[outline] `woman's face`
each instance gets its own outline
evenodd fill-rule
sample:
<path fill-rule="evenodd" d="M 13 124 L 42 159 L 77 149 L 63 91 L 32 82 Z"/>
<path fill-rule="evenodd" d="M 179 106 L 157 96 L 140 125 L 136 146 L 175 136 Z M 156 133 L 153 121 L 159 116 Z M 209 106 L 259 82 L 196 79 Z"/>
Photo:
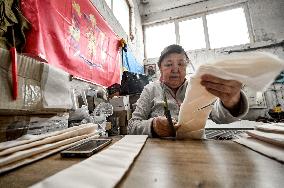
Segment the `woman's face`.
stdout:
<path fill-rule="evenodd" d="M 183 81 L 184 82 L 186 74 L 186 70 L 187 60 L 185 54 L 184 54 L 173 53 L 166 56 L 161 63 L 160 69 L 161 75 L 160 80 L 164 83 L 171 88 L 175 89 L 182 85 Z"/>

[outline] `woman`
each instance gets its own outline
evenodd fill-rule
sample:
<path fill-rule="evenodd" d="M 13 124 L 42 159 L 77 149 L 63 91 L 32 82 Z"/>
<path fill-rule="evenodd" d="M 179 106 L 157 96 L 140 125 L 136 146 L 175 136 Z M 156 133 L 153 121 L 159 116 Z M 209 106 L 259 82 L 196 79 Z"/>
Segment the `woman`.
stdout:
<path fill-rule="evenodd" d="M 132 115 L 132 117 L 129 122 L 128 129 L 128 134 L 146 134 L 152 137 L 167 137 L 172 136 L 172 132 L 164 113 L 164 98 L 163 94 L 165 93 L 170 111 L 173 119 L 177 119 L 181 103 L 184 100 L 186 88 L 189 82 L 185 79 L 186 73 L 186 67 L 189 62 L 189 59 L 182 47 L 178 45 L 170 45 L 163 50 L 159 59 L 158 64 L 161 75 L 160 80 L 156 81 L 145 86 L 137 102 L 136 108 Z M 210 115 L 213 121 L 220 123 L 229 123 L 237 120 L 246 115 L 248 108 L 248 104 L 246 96 L 241 90 L 242 83 L 234 80 L 226 80 L 210 75 L 203 75 L 201 78 L 201 84 L 205 87 L 207 91 L 220 98 L 214 105 L 214 107 Z M 176 130 L 178 129 L 178 125 L 174 125 Z"/>

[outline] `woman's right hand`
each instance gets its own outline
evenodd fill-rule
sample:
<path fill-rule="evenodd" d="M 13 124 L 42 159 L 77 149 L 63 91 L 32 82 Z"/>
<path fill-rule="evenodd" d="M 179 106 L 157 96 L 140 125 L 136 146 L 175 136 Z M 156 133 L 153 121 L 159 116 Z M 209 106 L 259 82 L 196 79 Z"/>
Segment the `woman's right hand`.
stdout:
<path fill-rule="evenodd" d="M 172 133 L 172 130 L 170 126 L 166 117 L 162 116 L 158 116 L 153 119 L 153 125 L 152 123 L 153 129 L 153 131 L 158 135 L 156 136 L 163 137 L 170 137 L 174 135 L 174 133 Z M 180 127 L 175 120 L 173 120 L 173 124 L 176 132 L 179 127 Z"/>

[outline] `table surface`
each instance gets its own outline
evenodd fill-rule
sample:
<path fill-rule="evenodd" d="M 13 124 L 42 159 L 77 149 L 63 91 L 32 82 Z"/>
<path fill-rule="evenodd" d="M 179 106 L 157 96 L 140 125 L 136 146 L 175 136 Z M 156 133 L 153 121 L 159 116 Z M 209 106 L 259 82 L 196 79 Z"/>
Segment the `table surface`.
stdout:
<path fill-rule="evenodd" d="M 161 139 L 151 139 L 149 138 L 138 156 L 117 187 L 127 187 L 131 188 L 135 187 L 161 187 L 165 188 L 188 187 L 216 187 L 220 188 L 225 187 L 255 187 L 259 188 L 264 187 L 266 188 L 271 187 L 283 187 L 284 181 L 284 168 L 283 163 L 278 162 L 231 141 L 196 141 L 192 140 L 182 141 L 177 141 Z M 84 159 L 62 159 L 58 153 L 49 157 L 17 169 L 0 176 L 0 187 L 26 187 L 38 182 L 66 168 L 83 160 Z"/>
<path fill-rule="evenodd" d="M 121 187 L 172 187 L 225 187 L 255 187 L 259 188 L 264 187 L 283 187 L 284 181 L 284 167 L 282 163 L 278 162 L 231 141 L 176 141 L 153 139 L 149 139 L 139 156 L 119 185 Z"/>

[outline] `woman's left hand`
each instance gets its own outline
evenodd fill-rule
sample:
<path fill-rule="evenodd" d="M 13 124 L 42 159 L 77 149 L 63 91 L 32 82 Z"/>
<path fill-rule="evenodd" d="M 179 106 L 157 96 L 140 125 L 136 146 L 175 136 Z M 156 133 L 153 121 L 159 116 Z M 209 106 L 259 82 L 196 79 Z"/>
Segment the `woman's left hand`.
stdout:
<path fill-rule="evenodd" d="M 208 92 L 220 98 L 220 99 L 225 107 L 232 113 L 240 110 L 241 99 L 241 95 L 240 90 L 241 92 L 242 83 L 239 82 L 235 80 L 225 80 L 218 77 L 213 76 L 213 75 L 206 74 L 202 76 L 201 77 L 201 84 L 205 87 Z"/>

